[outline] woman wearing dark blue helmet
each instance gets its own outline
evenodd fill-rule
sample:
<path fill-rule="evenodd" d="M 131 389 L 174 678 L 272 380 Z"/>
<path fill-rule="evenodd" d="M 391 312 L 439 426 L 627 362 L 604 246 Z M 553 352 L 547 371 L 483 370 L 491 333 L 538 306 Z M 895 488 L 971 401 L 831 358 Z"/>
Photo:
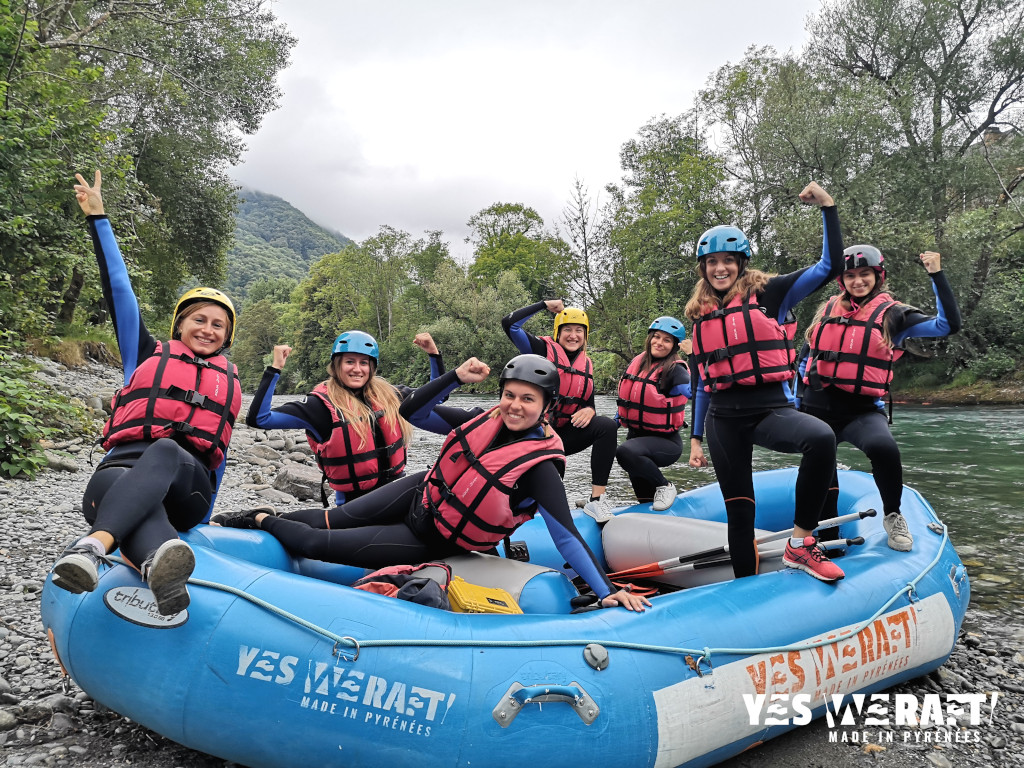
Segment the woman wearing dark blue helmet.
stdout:
<path fill-rule="evenodd" d="M 754 444 L 781 452 L 802 454 L 795 492 L 794 529 L 783 558 L 785 564 L 828 582 L 843 578 L 843 571 L 823 555 L 812 534 L 820 518 L 835 465 L 835 438 L 827 424 L 794 409 L 788 385 L 794 376 L 794 324 L 790 322 L 790 309 L 843 270 L 843 246 L 833 199 L 813 181 L 799 194 L 802 202 L 821 206 L 824 232 L 821 258 L 813 266 L 780 276 L 746 268 L 752 254 L 746 235 L 734 226 L 717 226 L 704 233 L 697 246 L 699 280 L 684 311 L 693 322 L 693 350 L 698 377 L 694 384 L 695 401 L 690 460 L 691 466 L 707 466 L 701 443 L 705 428 L 712 460 L 728 513 L 728 542 L 735 576 L 749 576 L 757 572 L 757 550 L 754 538 L 755 505 L 751 454 Z"/>

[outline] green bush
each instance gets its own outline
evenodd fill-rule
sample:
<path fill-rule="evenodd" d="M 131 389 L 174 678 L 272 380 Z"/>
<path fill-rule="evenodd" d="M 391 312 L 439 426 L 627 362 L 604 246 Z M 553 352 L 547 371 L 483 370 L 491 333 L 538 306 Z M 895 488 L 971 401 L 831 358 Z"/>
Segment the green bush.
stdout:
<path fill-rule="evenodd" d="M 1015 370 L 1016 364 L 1012 356 L 1000 349 L 992 349 L 983 356 L 971 362 L 969 370 L 982 379 L 995 380 L 1003 377 Z"/>
<path fill-rule="evenodd" d="M 0 368 L 3 372 L 0 386 L 0 476 L 32 479 L 47 463 L 40 441 L 60 436 L 63 431 L 80 431 L 86 428 L 85 416 L 82 410 L 67 403 L 64 396 L 44 386 L 32 376 L 34 365 L 11 354 L 10 348 L 0 345 Z M 64 427 L 46 426 L 61 423 Z"/>
<path fill-rule="evenodd" d="M 974 371 L 969 370 L 965 370 L 958 373 L 954 378 L 951 385 L 955 388 L 964 387 L 968 387 L 976 383 L 978 376 Z"/>

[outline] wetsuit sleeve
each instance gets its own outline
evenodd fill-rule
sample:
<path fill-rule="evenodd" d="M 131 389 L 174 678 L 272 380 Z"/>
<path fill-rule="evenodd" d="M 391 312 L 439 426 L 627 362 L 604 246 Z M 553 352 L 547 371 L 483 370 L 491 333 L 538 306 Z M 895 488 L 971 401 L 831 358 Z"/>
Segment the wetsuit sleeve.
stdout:
<path fill-rule="evenodd" d="M 155 350 L 156 340 L 147 330 L 142 319 L 138 303 L 133 291 L 127 269 L 115 238 L 108 217 L 104 216 L 87 216 L 87 221 L 101 278 L 102 292 L 112 318 L 123 366 L 125 384 L 141 361 L 151 356 Z"/>
<path fill-rule="evenodd" d="M 531 468 L 520 479 L 521 486 L 529 497 L 538 501 L 538 511 L 545 523 L 558 551 L 575 572 L 586 581 L 601 600 L 616 591 L 592 551 L 583 539 L 575 525 L 566 498 L 565 488 L 554 462 L 544 461 Z"/>
<path fill-rule="evenodd" d="M 893 322 L 890 331 L 894 346 L 900 346 L 907 338 L 941 338 L 958 332 L 963 327 L 959 309 L 951 288 L 943 272 L 939 271 L 931 275 L 933 291 L 936 297 L 937 311 L 936 316 L 929 316 L 913 308 L 908 308 L 903 312 L 895 312 L 887 313 L 887 322 Z"/>
<path fill-rule="evenodd" d="M 812 266 L 783 275 L 776 276 L 769 281 L 759 299 L 759 304 L 765 308 L 770 317 L 774 317 L 781 325 L 785 322 L 787 314 L 802 300 L 825 285 L 843 271 L 843 243 L 839 221 L 835 206 L 821 208 L 823 223 L 823 241 L 821 258 Z"/>
<path fill-rule="evenodd" d="M 659 379 L 658 384 L 658 390 L 660 394 L 669 397 L 676 397 L 682 395 L 689 399 L 691 395 L 690 382 L 690 375 L 685 363 L 681 363 L 673 366 L 669 376 Z"/>
<path fill-rule="evenodd" d="M 441 353 L 429 355 L 430 373 L 430 379 L 433 380 L 443 375 L 446 371 Z"/>
<path fill-rule="evenodd" d="M 448 371 L 441 376 L 414 390 L 402 403 L 399 409 L 399 414 L 414 426 L 438 434 L 446 434 L 454 428 L 483 412 L 481 408 L 467 409 L 437 405 L 461 384 L 455 371 Z"/>
<path fill-rule="evenodd" d="M 544 357 L 546 350 L 545 342 L 522 328 L 523 324 L 530 318 L 542 310 L 546 309 L 546 303 L 542 301 L 517 310 L 502 318 L 502 328 L 521 354 L 536 354 Z"/>
<path fill-rule="evenodd" d="M 309 432 L 319 442 L 323 442 L 330 438 L 332 430 L 332 419 L 330 411 L 317 397 L 308 395 L 301 400 L 285 403 L 275 408 L 271 407 L 273 397 L 281 371 L 268 365 L 247 414 L 246 420 L 247 426 L 263 429 L 299 429 Z"/>
<path fill-rule="evenodd" d="M 691 366 L 691 381 L 690 385 L 693 393 L 691 412 L 691 438 L 703 439 L 704 422 L 710 403 L 710 395 L 703 387 L 699 370 L 695 363 Z"/>

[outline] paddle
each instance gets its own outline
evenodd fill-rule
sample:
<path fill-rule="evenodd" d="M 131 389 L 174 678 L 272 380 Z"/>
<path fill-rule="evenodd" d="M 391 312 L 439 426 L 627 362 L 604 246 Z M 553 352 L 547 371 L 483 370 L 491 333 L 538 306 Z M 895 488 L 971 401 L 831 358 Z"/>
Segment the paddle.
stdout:
<path fill-rule="evenodd" d="M 679 556 L 656 562 L 625 569 L 609 575 L 618 578 L 626 577 L 649 578 L 662 574 L 667 570 L 683 564 L 718 556 L 726 555 L 729 551 L 728 543 L 719 547 L 692 554 Z M 874 516 L 878 513 L 873 509 L 869 509 L 822 521 L 815 530 L 834 526 L 855 520 Z M 784 539 L 792 536 L 791 531 L 780 531 L 773 533 L 767 534 L 755 540 L 755 544 L 759 547 L 763 544 Z"/>
<path fill-rule="evenodd" d="M 678 564 L 664 569 L 660 575 L 672 575 L 684 572 L 727 566 L 731 564 L 731 557 L 725 556 L 712 559 Z M 862 537 L 856 537 L 820 543 L 819 546 L 829 551 L 845 547 L 860 545 L 866 540 Z M 760 559 L 764 560 L 782 557 L 785 548 L 759 552 Z M 613 584 L 621 588 L 631 587 L 636 588 L 633 584 L 619 580 L 620 574 L 609 574 L 609 578 L 613 580 Z M 634 575 L 630 574 L 630 578 L 638 578 Z M 643 576 L 642 578 L 653 578 L 650 576 Z"/>

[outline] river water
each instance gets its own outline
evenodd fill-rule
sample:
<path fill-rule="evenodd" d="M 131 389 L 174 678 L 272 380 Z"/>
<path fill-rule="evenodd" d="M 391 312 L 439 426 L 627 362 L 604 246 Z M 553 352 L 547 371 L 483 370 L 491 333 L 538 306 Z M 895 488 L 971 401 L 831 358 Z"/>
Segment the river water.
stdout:
<path fill-rule="evenodd" d="M 892 429 L 902 451 L 905 484 L 916 489 L 928 500 L 949 529 L 952 542 L 967 565 L 972 584 L 972 609 L 969 624 L 1024 624 L 1024 418 L 1024 408 L 972 406 L 954 407 L 909 406 L 899 405 L 894 408 Z M 569 458 L 565 480 L 570 499 L 581 498 L 589 492 L 589 451 Z M 664 471 L 681 492 L 716 481 L 713 469 L 694 470 L 682 462 Z M 410 458 L 410 469 L 426 468 L 436 456 L 442 437 L 417 430 Z M 609 484 L 609 496 L 615 505 L 633 503 L 632 490 L 624 473 L 615 465 Z M 794 456 L 755 448 L 754 470 L 765 470 L 795 465 Z M 838 461 L 846 468 L 871 471 L 866 456 L 847 444 L 839 444 Z M 453 395 L 448 404 L 462 407 L 491 406 L 497 398 Z M 613 414 L 614 398 L 600 395 L 597 399 L 598 413 Z"/>

